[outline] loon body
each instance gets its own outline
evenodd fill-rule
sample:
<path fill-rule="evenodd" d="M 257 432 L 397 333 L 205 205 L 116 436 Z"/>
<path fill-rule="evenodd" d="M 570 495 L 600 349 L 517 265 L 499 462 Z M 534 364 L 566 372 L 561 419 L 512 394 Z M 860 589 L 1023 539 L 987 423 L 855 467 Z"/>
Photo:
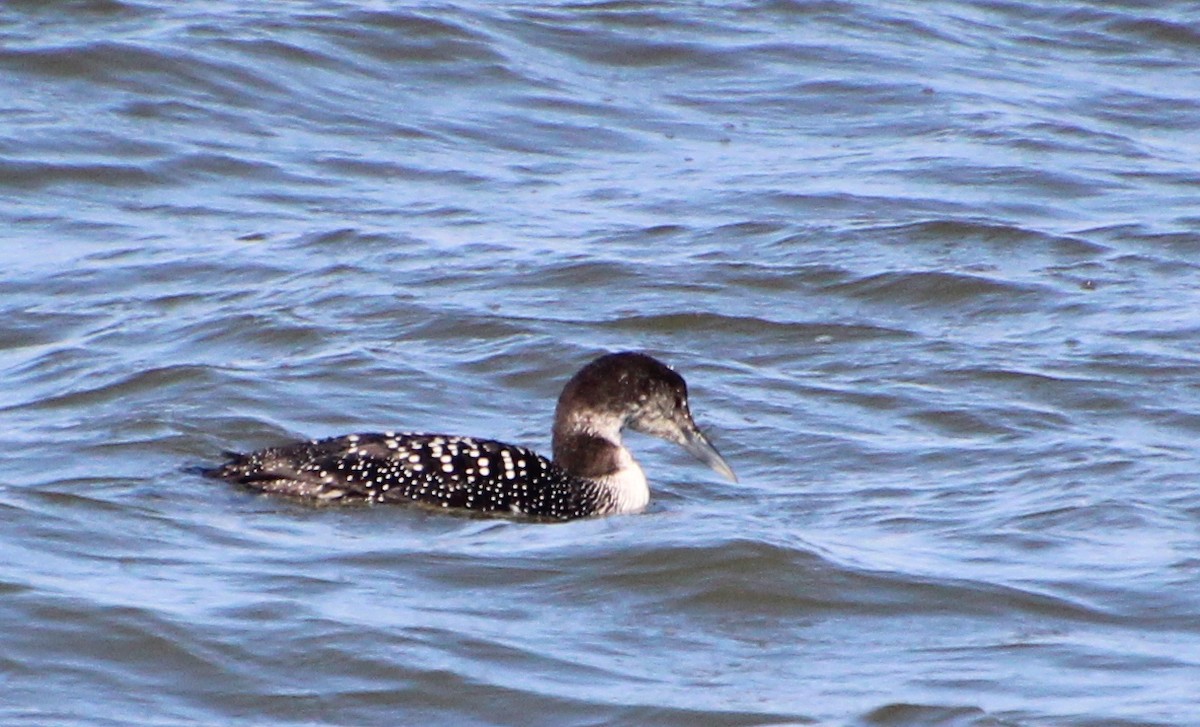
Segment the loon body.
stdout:
<path fill-rule="evenodd" d="M 350 435 L 291 444 L 233 456 L 229 462 L 205 473 L 263 491 L 325 501 L 403 502 L 486 514 L 562 520 L 642 511 L 649 502 L 649 491 L 643 471 L 622 443 L 621 431 L 626 427 L 675 442 L 721 474 L 736 482 L 735 474 L 693 421 L 688 405 L 686 383 L 675 371 L 648 355 L 628 352 L 603 355 L 580 370 L 564 387 L 555 411 L 552 461 L 526 448 L 491 440 L 447 435 L 392 432 Z"/>

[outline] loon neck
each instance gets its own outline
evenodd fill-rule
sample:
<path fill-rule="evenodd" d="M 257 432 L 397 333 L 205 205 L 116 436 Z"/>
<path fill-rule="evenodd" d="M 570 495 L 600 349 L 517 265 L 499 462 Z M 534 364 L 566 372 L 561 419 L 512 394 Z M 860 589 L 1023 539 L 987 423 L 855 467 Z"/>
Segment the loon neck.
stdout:
<path fill-rule="evenodd" d="M 552 449 L 554 461 L 565 470 L 578 476 L 591 477 L 607 474 L 608 470 L 601 469 L 617 456 L 617 450 L 624 450 L 621 434 L 625 422 L 623 417 L 592 411 L 579 411 L 559 404 L 554 421 Z"/>
<path fill-rule="evenodd" d="M 620 442 L 589 432 L 580 432 L 564 435 L 556 432 L 554 442 L 554 463 L 570 475 L 596 483 L 605 494 L 607 502 L 602 508 L 609 514 L 637 512 L 645 508 L 649 501 L 649 488 L 643 471 L 632 455 Z"/>
<path fill-rule="evenodd" d="M 570 475 L 597 483 L 610 496 L 609 513 L 639 512 L 649 503 L 649 489 L 643 470 L 622 443 L 620 433 L 623 421 L 616 417 L 592 416 L 565 416 L 556 420 L 553 438 L 553 462 Z"/>
<path fill-rule="evenodd" d="M 632 457 L 620 441 L 619 437 L 615 440 L 590 432 L 579 432 L 563 434 L 556 431 L 553 444 L 553 459 L 555 464 L 569 474 L 586 479 L 597 479 L 615 473 L 632 463 Z"/>

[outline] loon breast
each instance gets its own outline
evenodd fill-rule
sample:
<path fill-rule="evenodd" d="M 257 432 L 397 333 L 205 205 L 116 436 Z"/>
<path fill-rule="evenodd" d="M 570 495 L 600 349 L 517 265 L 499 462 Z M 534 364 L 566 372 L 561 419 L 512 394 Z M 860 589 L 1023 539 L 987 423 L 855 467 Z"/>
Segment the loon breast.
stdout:
<path fill-rule="evenodd" d="M 204 473 L 266 492 L 322 501 L 398 502 L 486 514 L 560 520 L 641 511 L 649 502 L 649 490 L 644 473 L 622 442 L 621 433 L 626 426 L 676 443 L 728 478 L 736 480 L 731 469 L 695 424 L 688 409 L 686 383 L 673 370 L 644 353 L 617 353 L 600 357 L 581 369 L 564 387 L 555 412 L 552 461 L 526 448 L 488 439 L 421 433 L 364 433 L 295 443 L 232 456 L 228 462 Z"/>

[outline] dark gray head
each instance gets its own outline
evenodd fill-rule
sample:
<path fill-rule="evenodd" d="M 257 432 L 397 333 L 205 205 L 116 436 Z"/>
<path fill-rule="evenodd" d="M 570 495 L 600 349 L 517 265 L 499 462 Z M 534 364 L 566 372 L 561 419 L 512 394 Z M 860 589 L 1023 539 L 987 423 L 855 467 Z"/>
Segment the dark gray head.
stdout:
<path fill-rule="evenodd" d="M 651 356 L 632 351 L 601 356 L 584 367 L 565 385 L 557 405 L 554 430 L 554 453 L 557 461 L 568 446 L 568 440 L 580 434 L 588 433 L 618 442 L 620 430 L 625 427 L 676 443 L 719 473 L 736 482 L 733 471 L 696 425 L 689 410 L 686 383 L 680 375 Z"/>

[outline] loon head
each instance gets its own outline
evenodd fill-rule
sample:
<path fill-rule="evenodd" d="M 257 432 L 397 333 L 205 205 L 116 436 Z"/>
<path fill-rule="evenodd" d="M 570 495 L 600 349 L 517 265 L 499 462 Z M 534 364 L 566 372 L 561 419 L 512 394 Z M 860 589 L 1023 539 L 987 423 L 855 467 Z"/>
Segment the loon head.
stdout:
<path fill-rule="evenodd" d="M 686 383 L 679 374 L 651 356 L 634 352 L 622 352 L 601 356 L 584 367 L 565 385 L 556 408 L 554 431 L 554 453 L 556 461 L 574 459 L 573 442 L 582 436 L 599 437 L 619 446 L 621 429 L 625 427 L 676 443 L 717 472 L 735 483 L 737 479 L 731 468 L 695 423 L 689 409 Z"/>

